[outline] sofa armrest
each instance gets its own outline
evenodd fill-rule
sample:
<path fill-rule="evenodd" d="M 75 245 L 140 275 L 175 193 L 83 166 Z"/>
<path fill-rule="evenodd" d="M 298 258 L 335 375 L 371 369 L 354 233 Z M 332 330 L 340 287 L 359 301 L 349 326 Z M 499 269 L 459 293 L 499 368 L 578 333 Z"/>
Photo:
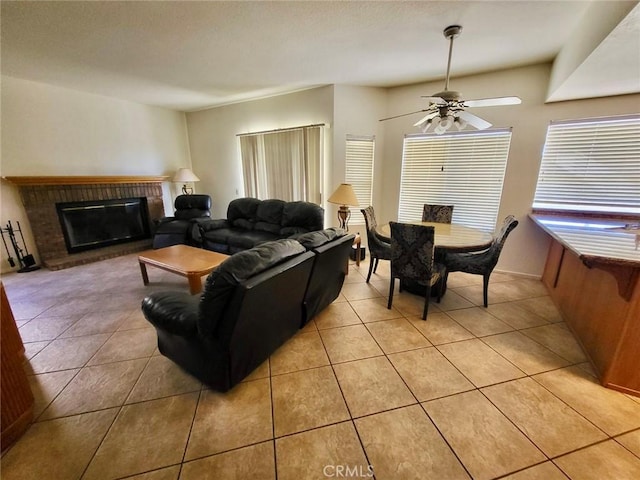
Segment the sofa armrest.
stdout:
<path fill-rule="evenodd" d="M 207 217 L 200 217 L 191 219 L 192 226 L 191 237 L 196 244 L 197 245 L 201 246 L 203 241 L 203 234 L 209 231 L 228 227 L 230 224 L 227 219 L 211 219 Z"/>
<path fill-rule="evenodd" d="M 230 225 L 228 219 L 212 219 L 205 217 L 200 217 L 191 219 L 192 222 L 197 225 L 199 229 L 203 232 L 205 232 L 217 229 L 229 227 Z"/>
<path fill-rule="evenodd" d="M 168 217 L 164 217 L 157 219 L 156 219 L 153 221 L 156 227 L 157 227 L 165 223 L 167 223 L 175 220 L 176 219 L 174 216 L 170 216 Z"/>
<path fill-rule="evenodd" d="M 200 297 L 197 295 L 193 296 L 183 292 L 157 292 L 146 297 L 142 302 L 141 308 L 146 319 L 155 327 L 170 333 L 186 337 L 192 336 L 197 334 L 197 321 L 199 310 L 199 305 Z"/>

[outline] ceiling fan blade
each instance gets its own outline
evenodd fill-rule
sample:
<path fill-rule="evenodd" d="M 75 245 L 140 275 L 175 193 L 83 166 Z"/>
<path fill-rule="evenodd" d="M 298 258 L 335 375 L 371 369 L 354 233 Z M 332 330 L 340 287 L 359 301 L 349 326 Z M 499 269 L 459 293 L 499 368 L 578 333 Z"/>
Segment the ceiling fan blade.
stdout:
<path fill-rule="evenodd" d="M 460 118 L 465 121 L 470 125 L 474 127 L 479 130 L 483 130 L 488 128 L 492 126 L 492 124 L 477 116 L 465 111 L 461 111 L 456 115 Z"/>
<path fill-rule="evenodd" d="M 447 101 L 441 97 L 429 96 L 420 96 L 423 98 L 427 99 L 431 104 L 442 105 L 446 105 Z"/>
<path fill-rule="evenodd" d="M 501 97 L 481 99 L 470 100 L 466 100 L 463 102 L 465 107 L 478 107 L 495 106 L 512 105 L 521 104 L 521 98 L 514 96 L 509 96 L 507 97 Z"/>
<path fill-rule="evenodd" d="M 433 118 L 438 115 L 438 112 L 436 111 L 432 111 L 426 115 L 413 125 L 414 127 L 418 127 L 419 126 L 425 122 Z"/>
<path fill-rule="evenodd" d="M 384 118 L 383 119 L 379 119 L 379 121 L 384 121 L 402 117 L 412 115 L 418 113 L 429 111 L 431 110 L 429 109 L 423 109 L 421 110 L 420 110 L 408 113 L 402 114 Z"/>

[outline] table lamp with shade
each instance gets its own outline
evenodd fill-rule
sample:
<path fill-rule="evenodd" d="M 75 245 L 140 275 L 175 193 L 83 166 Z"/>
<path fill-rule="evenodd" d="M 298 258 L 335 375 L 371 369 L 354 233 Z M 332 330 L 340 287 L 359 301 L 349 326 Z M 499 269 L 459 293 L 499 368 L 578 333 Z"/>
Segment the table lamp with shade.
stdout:
<path fill-rule="evenodd" d="M 182 191 L 184 195 L 189 195 L 193 194 L 193 186 L 188 185 L 188 183 L 197 182 L 201 180 L 188 168 L 179 168 L 173 177 L 171 181 L 178 183 L 183 183 Z"/>
<path fill-rule="evenodd" d="M 338 218 L 340 225 L 340 227 L 348 231 L 348 224 L 351 214 L 350 210 L 348 207 L 349 205 L 356 206 L 360 204 L 355 194 L 351 184 L 342 183 L 327 200 L 328 202 L 340 205 L 338 212 Z"/>

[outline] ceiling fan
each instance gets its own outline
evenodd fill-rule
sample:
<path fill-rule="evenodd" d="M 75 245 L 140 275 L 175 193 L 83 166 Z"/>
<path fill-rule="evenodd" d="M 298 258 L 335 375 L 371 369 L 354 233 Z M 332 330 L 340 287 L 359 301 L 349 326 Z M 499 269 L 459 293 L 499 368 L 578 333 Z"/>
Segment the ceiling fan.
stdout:
<path fill-rule="evenodd" d="M 468 125 L 480 130 L 491 127 L 491 123 L 466 111 L 466 108 L 510 105 L 521 104 L 521 98 L 513 96 L 468 100 L 463 100 L 460 92 L 449 90 L 449 84 L 451 60 L 454 39 L 460 35 L 462 27 L 458 25 L 452 25 L 444 29 L 443 34 L 450 42 L 446 76 L 444 90 L 431 96 L 422 96 L 430 102 L 427 108 L 405 114 L 397 115 L 381 119 L 383 121 L 411 115 L 426 111 L 426 115 L 413 125 L 425 133 L 433 125 L 435 134 L 442 134 L 455 124 L 460 131 Z"/>

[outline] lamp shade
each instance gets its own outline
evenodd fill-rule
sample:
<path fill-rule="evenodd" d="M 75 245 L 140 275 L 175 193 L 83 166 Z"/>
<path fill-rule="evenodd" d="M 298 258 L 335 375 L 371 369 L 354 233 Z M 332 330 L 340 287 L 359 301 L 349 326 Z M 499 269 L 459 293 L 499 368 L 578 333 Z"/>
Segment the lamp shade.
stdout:
<path fill-rule="evenodd" d="M 177 170 L 172 179 L 173 182 L 178 182 L 182 183 L 187 182 L 197 182 L 201 180 L 188 168 L 181 168 Z"/>
<path fill-rule="evenodd" d="M 342 183 L 333 193 L 328 199 L 328 202 L 340 205 L 349 205 L 356 206 L 360 204 L 354 192 L 353 188 L 351 184 Z"/>

